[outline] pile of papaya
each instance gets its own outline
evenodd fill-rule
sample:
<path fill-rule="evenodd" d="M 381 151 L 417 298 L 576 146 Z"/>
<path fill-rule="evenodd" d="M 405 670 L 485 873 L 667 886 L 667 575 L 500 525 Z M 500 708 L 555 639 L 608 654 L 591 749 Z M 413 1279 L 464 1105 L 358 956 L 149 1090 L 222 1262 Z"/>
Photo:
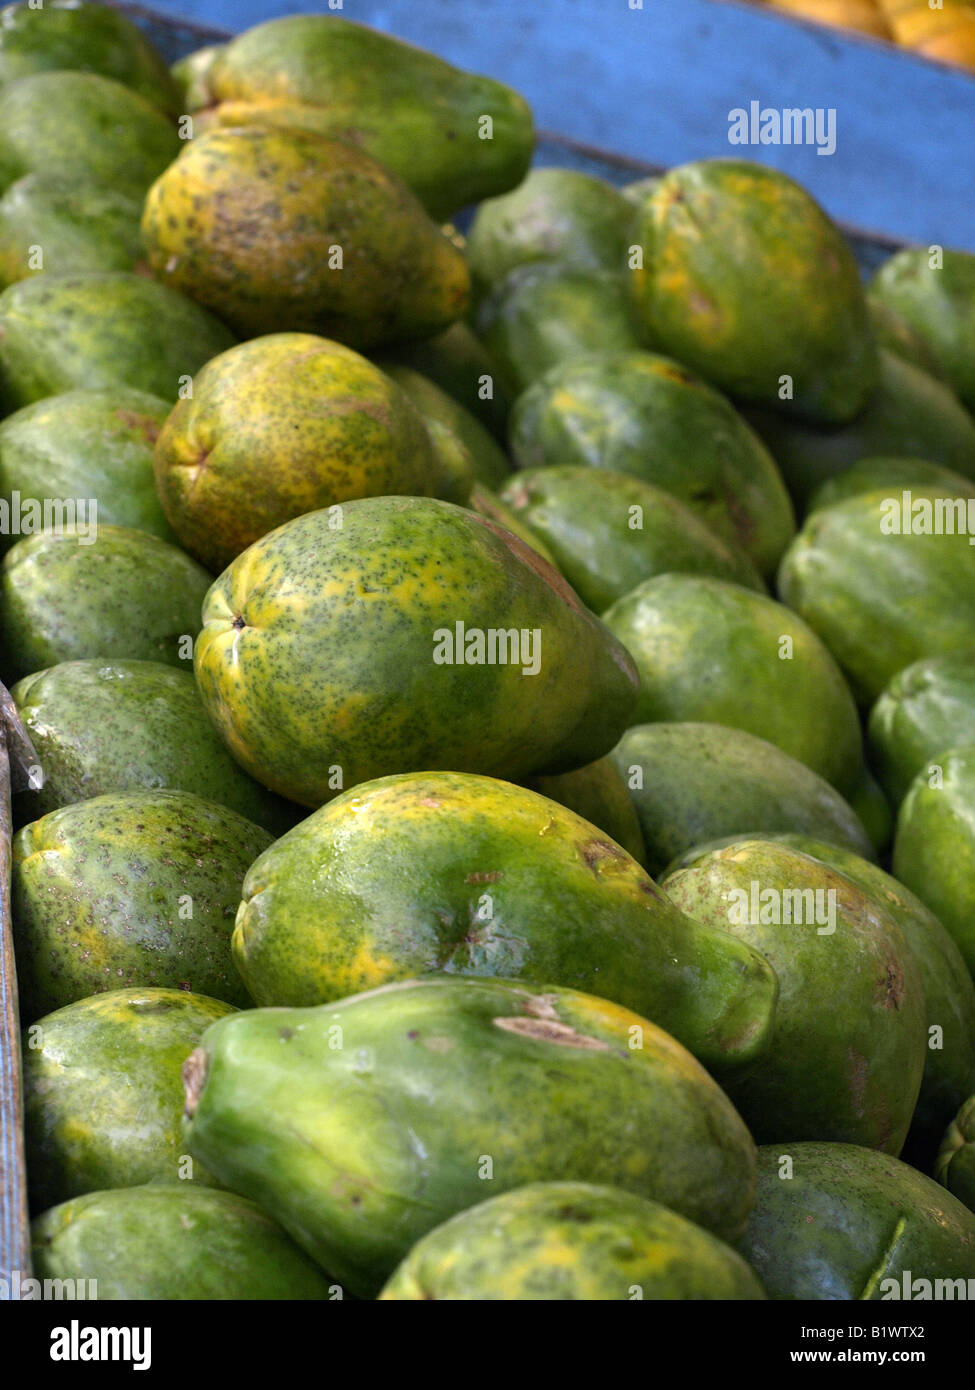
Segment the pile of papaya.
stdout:
<path fill-rule="evenodd" d="M 801 19 L 887 41 L 931 59 L 975 71 L 975 3 L 971 0 L 752 0 L 773 10 Z"/>
<path fill-rule="evenodd" d="M 0 530 L 0 667 L 36 759 L 14 800 L 11 892 L 35 1277 L 83 1281 L 97 1299 L 850 1300 L 975 1297 L 975 255 L 934 246 L 900 250 L 865 285 L 845 236 L 802 186 L 754 162 L 707 159 L 622 188 L 571 169 L 532 167 L 532 114 L 518 93 L 335 15 L 278 18 L 167 68 L 127 19 L 95 4 L 12 5 L 0 27 Z"/>

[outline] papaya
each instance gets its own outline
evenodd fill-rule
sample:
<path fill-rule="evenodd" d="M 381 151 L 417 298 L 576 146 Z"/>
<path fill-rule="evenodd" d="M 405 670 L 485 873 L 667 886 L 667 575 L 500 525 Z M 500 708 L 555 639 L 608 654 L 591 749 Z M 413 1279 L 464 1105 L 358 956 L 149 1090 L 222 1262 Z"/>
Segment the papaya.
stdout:
<path fill-rule="evenodd" d="M 891 39 L 891 35 L 883 12 L 874 0 L 766 0 L 770 8 L 824 25 L 851 30 L 879 38 Z"/>
<path fill-rule="evenodd" d="M 966 1100 L 946 1131 L 936 1164 L 934 1177 L 971 1211 L 975 1213 L 975 1095 Z"/>
<path fill-rule="evenodd" d="M 671 169 L 639 207 L 632 240 L 643 248 L 642 263 L 630 271 L 630 286 L 638 321 L 648 340 L 735 399 L 763 405 L 788 416 L 824 424 L 848 422 L 864 407 L 878 380 L 877 348 L 856 261 L 846 238 L 807 191 L 776 169 L 738 159 L 709 159 Z M 791 395 L 783 396 L 783 380 L 788 379 Z"/>
<path fill-rule="evenodd" d="M 880 267 L 871 284 L 871 291 L 876 300 L 900 315 L 921 339 L 936 363 L 938 370 L 968 410 L 975 411 L 975 255 L 964 251 L 939 249 L 934 255 L 928 247 L 910 247 L 897 252 Z"/>
<path fill-rule="evenodd" d="M 466 502 L 475 483 L 492 490 L 499 488 L 511 473 L 511 465 L 503 449 L 480 421 L 438 385 L 421 373 L 399 363 L 383 361 L 381 367 L 412 402 L 422 417 L 433 442 L 452 459 L 452 470 L 461 480 L 454 497 L 443 494 L 446 500 Z"/>
<path fill-rule="evenodd" d="M 889 1154 L 849 1143 L 789 1142 L 760 1147 L 757 1197 L 744 1235 L 734 1246 L 755 1271 L 772 1300 L 833 1301 L 951 1298 L 958 1296 L 957 1282 L 975 1279 L 975 1215 L 930 1178 Z"/>
<path fill-rule="evenodd" d="M 875 853 L 867 833 L 852 808 L 830 784 L 775 745 L 748 732 L 711 723 L 660 723 L 637 725 L 628 729 L 610 755 L 627 785 L 639 818 L 647 852 L 646 867 L 653 876 L 690 848 L 725 836 L 790 830 L 835 843 L 873 861 Z"/>
<path fill-rule="evenodd" d="M 648 175 L 622 186 L 620 191 L 626 199 L 637 206 L 641 205 L 655 190 L 660 181 L 660 175 Z"/>
<path fill-rule="evenodd" d="M 156 1182 L 210 1181 L 204 1169 L 184 1154 L 180 1124 L 183 1104 L 180 1067 L 211 1023 L 234 1010 L 231 1005 L 183 990 L 137 988 L 111 991 L 82 999 L 36 1021 L 26 1033 L 23 1049 L 25 1140 L 32 1207 L 39 1212 L 84 1193 Z"/>
<path fill-rule="evenodd" d="M 85 71 L 118 81 L 172 117 L 187 109 L 181 105 L 179 91 L 161 55 L 136 25 L 113 7 L 84 0 L 45 0 L 40 6 L 22 2 L 5 6 L 3 26 L 0 30 L 0 86 L 40 72 Z"/>
<path fill-rule="evenodd" d="M 16 534 L 15 526 L 26 520 L 28 499 L 54 498 L 96 501 L 99 521 L 146 532 L 170 543 L 176 539 L 158 501 L 153 471 L 153 445 L 170 408 L 166 402 L 145 392 L 116 387 L 108 389 L 76 390 L 49 397 L 21 409 L 0 423 L 0 494 L 9 509 L 10 526 L 0 533 L 0 551 L 9 548 Z"/>
<path fill-rule="evenodd" d="M 847 498 L 882 489 L 889 494 L 919 487 L 935 487 L 944 495 L 975 498 L 975 481 L 940 465 L 917 459 L 902 457 L 864 458 L 837 475 L 827 479 L 811 497 L 808 506 L 809 513 Z"/>
<path fill-rule="evenodd" d="M 540 262 L 516 267 L 486 295 L 479 305 L 476 322 L 478 334 L 520 392 L 551 367 L 564 360 L 606 352 L 637 352 L 642 345 L 634 326 L 625 281 L 619 271 L 570 268 L 557 263 Z"/>
<path fill-rule="evenodd" d="M 723 1242 L 662 1205 L 622 1190 L 579 1182 L 528 1184 L 465 1210 L 421 1238 L 391 1276 L 379 1296 L 383 1301 L 454 1300 L 502 1301 L 569 1300 L 762 1300 L 765 1296 L 756 1277 L 744 1261 Z"/>
<path fill-rule="evenodd" d="M 9 412 L 38 400 L 78 388 L 135 388 L 171 402 L 207 360 L 231 347 L 236 339 L 207 311 L 180 294 L 140 274 L 120 272 L 94 273 L 34 276 L 10 286 L 0 294 L 0 400 Z"/>
<path fill-rule="evenodd" d="M 497 1193 L 538 1181 L 583 1181 L 614 1186 L 661 1203 L 727 1241 L 742 1231 L 752 1199 L 754 1148 L 750 1134 L 722 1090 L 686 1050 L 653 1023 L 597 997 L 554 987 L 533 990 L 505 980 L 438 978 L 398 983 L 315 1009 L 254 1009 L 211 1025 L 184 1067 L 188 1149 L 229 1187 L 253 1198 L 354 1296 L 374 1296 L 421 1235 L 482 1199 L 487 1172 Z"/>
<path fill-rule="evenodd" d="M 249 545 L 294 516 L 363 496 L 422 494 L 436 489 L 441 477 L 422 418 L 403 392 L 377 367 L 341 344 L 308 334 L 282 333 L 251 339 L 210 360 L 195 378 L 193 394 L 178 401 L 162 427 L 155 446 L 155 479 L 163 508 L 184 549 L 217 574 Z"/>
<path fill-rule="evenodd" d="M 872 291 L 868 290 L 868 307 L 878 347 L 897 356 L 947 384 L 947 379 L 927 344 L 908 321 L 888 303 L 878 298 Z"/>
<path fill-rule="evenodd" d="M 673 910 L 638 863 L 591 823 L 535 792 L 483 777 L 444 773 L 388 777 L 354 787 L 310 817 L 261 855 L 246 876 L 232 942 L 235 963 L 251 997 L 260 1006 L 312 1007 L 386 983 L 436 972 L 540 980 L 589 991 L 654 1019 L 719 1077 L 750 1063 L 768 1047 L 775 1006 L 776 980 L 754 951 L 743 951 L 717 931 L 706 931 Z"/>
<path fill-rule="evenodd" d="M 636 693 L 636 675 L 629 656 L 551 566 L 513 534 L 464 509 L 433 498 L 363 498 L 343 505 L 338 527 L 328 512 L 313 512 L 289 522 L 245 551 L 212 586 L 204 606 L 204 626 L 195 646 L 195 673 L 210 717 L 238 761 L 264 785 L 307 806 L 319 806 L 337 791 L 380 775 L 418 770 L 471 771 L 515 780 L 535 773 L 568 771 L 605 755 L 624 727 Z"/>
<path fill-rule="evenodd" d="M 93 183 L 89 180 L 35 172 L 13 182 L 0 198 L 0 288 L 38 273 L 71 274 L 102 271 L 131 271 L 141 258 L 140 224 L 142 199 L 125 190 Z"/>
<path fill-rule="evenodd" d="M 192 657 L 192 640 L 212 577 L 177 547 L 144 532 L 117 526 L 98 526 L 94 516 L 87 523 L 44 531 L 16 542 L 0 564 L 0 645 L 5 683 L 9 685 L 27 675 L 65 661 L 94 658 L 156 660 L 178 667 Z"/>
<path fill-rule="evenodd" d="M 502 83 L 457 69 L 440 58 L 383 33 L 333 15 L 294 15 L 267 21 L 237 36 L 216 56 L 207 78 L 219 122 L 236 126 L 266 121 L 304 127 L 360 148 L 404 180 L 434 218 L 443 219 L 467 205 L 504 192 L 520 183 L 528 168 L 535 141 L 530 110 L 523 97 Z"/>
<path fill-rule="evenodd" d="M 569 360 L 551 368 L 519 397 L 511 418 L 510 433 L 514 463 L 521 469 L 573 464 L 631 474 L 669 493 L 692 508 L 724 540 L 738 543 L 764 576 L 772 574 L 795 529 L 792 505 L 770 454 L 727 399 L 674 360 L 643 352 Z"/>
<path fill-rule="evenodd" d="M 969 531 L 975 536 L 975 501 L 942 493 L 938 487 L 916 487 L 901 491 L 881 489 L 855 496 L 812 513 L 782 559 L 778 583 L 781 600 L 799 613 L 824 642 L 845 672 L 860 704 L 870 705 L 899 671 L 919 660 L 970 647 L 975 639 L 975 547 L 969 544 Z"/>
<path fill-rule="evenodd" d="M 975 742 L 938 751 L 930 757 L 930 768 L 922 769 L 911 784 L 899 808 L 893 854 L 893 873 L 937 915 L 957 944 L 971 973 L 975 978 Z"/>
<path fill-rule="evenodd" d="M 178 91 L 181 112 L 198 112 L 203 108 L 211 106 L 215 100 L 210 81 L 213 66 L 224 45 L 220 44 L 210 44 L 193 51 L 171 65 L 170 73 Z"/>
<path fill-rule="evenodd" d="M 624 273 L 634 209 L 621 192 L 603 179 L 572 168 L 533 168 L 512 191 L 481 203 L 468 232 L 468 258 L 478 298 L 517 267 L 538 262 L 552 262 L 567 268 Z"/>
<path fill-rule="evenodd" d="M 133 196 L 140 197 L 180 151 L 183 143 L 170 119 L 138 93 L 118 81 L 89 72 L 43 71 L 0 85 L 0 191 L 27 174 L 64 175 L 125 189 Z"/>
<path fill-rule="evenodd" d="M 551 551 L 541 538 L 521 522 L 517 514 L 499 497 L 479 483 L 475 483 L 467 500 L 466 506 L 480 517 L 512 533 L 520 540 L 538 554 L 549 564 L 558 569 Z"/>
<path fill-rule="evenodd" d="M 32 1225 L 32 1264 L 38 1279 L 70 1280 L 88 1296 L 102 1301 L 179 1300 L 321 1300 L 341 1298 L 342 1290 L 254 1203 L 228 1192 L 184 1184 L 177 1186 L 152 1185 L 88 1193 L 41 1214 Z"/>
<path fill-rule="evenodd" d="M 502 370 L 465 321 L 459 320 L 432 337 L 391 346 L 383 357 L 384 364 L 391 359 L 422 374 L 437 385 L 484 425 L 503 447 L 507 442 L 507 425 L 511 404 L 512 385 L 504 380 Z"/>
<path fill-rule="evenodd" d="M 250 126 L 209 132 L 185 144 L 181 154 L 149 189 L 141 223 L 148 265 L 164 286 L 183 292 L 219 316 L 243 338 L 286 331 L 320 334 L 357 349 L 435 333 L 462 315 L 468 301 L 469 277 L 463 254 L 428 217 L 405 183 L 360 148 L 301 129 Z"/>
<path fill-rule="evenodd" d="M 63 807 L 18 831 L 12 845 L 12 895 L 21 1013 L 27 1024 L 79 999 L 110 989 L 140 986 L 190 990 L 245 1008 L 250 1001 L 234 970 L 229 947 L 232 920 L 246 869 L 271 842 L 269 833 L 219 804 L 178 790 L 141 790 L 102 796 Z"/>
<path fill-rule="evenodd" d="M 566 807 L 604 832 L 642 866 L 645 858 L 645 848 L 638 818 L 624 781 L 610 758 L 606 756 L 588 765 L 569 772 L 550 776 L 541 775 L 527 780 L 526 785 L 541 795 Z"/>
<path fill-rule="evenodd" d="M 957 65 L 975 70 L 975 20 L 969 0 L 944 0 L 933 10 L 925 0 L 876 0 L 886 16 L 897 42 L 902 46 L 918 52 L 928 58 Z"/>
<path fill-rule="evenodd" d="M 66 662 L 23 678 L 10 692 L 38 757 L 38 787 L 27 788 L 14 798 L 14 814 L 20 823 L 30 822 L 62 806 L 110 793 L 168 788 L 192 793 L 217 802 L 278 836 L 293 826 L 303 811 L 264 789 L 239 767 L 213 729 L 202 704 L 191 669 L 177 670 L 160 662 L 98 659 Z"/>
<path fill-rule="evenodd" d="M 799 512 L 803 512 L 810 497 L 823 483 L 863 459 L 879 456 L 919 457 L 975 479 L 975 422 L 946 384 L 894 354 L 880 350 L 880 382 L 861 413 L 846 425 L 832 428 L 815 427 L 766 411 L 751 410 L 747 417 L 773 455 Z"/>
<path fill-rule="evenodd" d="M 917 774 L 929 773 L 933 758 L 945 748 L 975 743 L 975 652 L 960 650 L 917 662 L 901 670 L 889 683 L 870 712 L 868 724 L 871 760 L 894 805 L 900 804 Z"/>
<path fill-rule="evenodd" d="M 892 838 L 894 826 L 894 814 L 885 794 L 867 763 L 862 762 L 858 778 L 847 791 L 847 800 L 861 821 L 877 854 L 882 855 L 887 849 Z"/>
<path fill-rule="evenodd" d="M 604 612 L 603 620 L 634 658 L 640 677 L 640 691 L 631 718 L 633 723 L 690 721 L 730 725 L 766 739 L 845 792 L 855 786 L 863 761 L 861 731 L 856 706 L 837 664 L 811 628 L 782 604 L 737 584 L 700 575 L 664 573 L 644 581 Z"/>

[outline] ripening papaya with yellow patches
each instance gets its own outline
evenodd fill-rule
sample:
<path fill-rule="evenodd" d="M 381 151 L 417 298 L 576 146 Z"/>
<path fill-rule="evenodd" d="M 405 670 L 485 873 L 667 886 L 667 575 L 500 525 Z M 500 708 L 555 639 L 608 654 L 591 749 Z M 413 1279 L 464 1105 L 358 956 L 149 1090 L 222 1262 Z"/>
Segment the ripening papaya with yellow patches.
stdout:
<path fill-rule="evenodd" d="M 876 0 L 766 0 L 769 8 L 828 26 L 846 29 L 882 38 L 891 38 L 891 33 L 882 9 Z"/>

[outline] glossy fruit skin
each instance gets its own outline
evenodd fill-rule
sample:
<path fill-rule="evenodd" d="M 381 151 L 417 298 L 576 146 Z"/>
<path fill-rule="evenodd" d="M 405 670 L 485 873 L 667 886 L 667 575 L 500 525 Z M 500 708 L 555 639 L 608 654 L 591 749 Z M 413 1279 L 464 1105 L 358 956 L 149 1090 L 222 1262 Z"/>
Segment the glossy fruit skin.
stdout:
<path fill-rule="evenodd" d="M 873 292 L 868 290 L 868 309 L 879 349 L 889 352 L 948 384 L 946 378 L 925 341 L 905 318 L 889 304 L 879 300 Z"/>
<path fill-rule="evenodd" d="M 139 530 L 99 524 L 94 540 L 89 521 L 83 527 L 45 532 L 19 540 L 5 555 L 0 570 L 0 632 L 6 681 L 12 684 L 28 675 L 66 661 L 97 658 L 156 660 L 188 670 L 192 641 L 211 576 L 177 547 Z"/>
<path fill-rule="evenodd" d="M 969 410 L 975 411 L 975 256 L 965 251 L 941 250 L 940 264 L 933 268 L 928 248 L 912 247 L 899 251 L 883 264 L 872 281 L 871 292 L 883 304 L 889 306 L 907 321 L 934 358 L 938 370 Z"/>
<path fill-rule="evenodd" d="M 515 512 L 495 494 L 480 484 L 475 482 L 465 505 L 480 517 L 512 533 L 561 573 L 551 552 L 540 537 L 521 522 Z"/>
<path fill-rule="evenodd" d="M 424 494 L 435 490 L 440 480 L 429 436 L 415 407 L 386 375 L 350 348 L 310 334 L 280 333 L 249 340 L 210 360 L 195 377 L 192 397 L 180 399 L 165 422 L 155 446 L 155 478 L 162 505 L 185 550 L 217 574 L 253 542 L 293 517 L 363 496 Z"/>
<path fill-rule="evenodd" d="M 916 776 L 927 771 L 936 756 L 946 748 L 975 743 L 975 654 L 964 649 L 916 662 L 900 671 L 883 691 L 870 713 L 868 727 L 872 762 L 895 807 L 901 803 Z"/>
<path fill-rule="evenodd" d="M 827 423 L 849 421 L 864 405 L 877 380 L 877 353 L 856 261 L 843 235 L 805 190 L 778 171 L 745 160 L 717 159 L 695 162 L 669 171 L 639 208 L 633 240 L 643 246 L 643 266 L 631 271 L 631 288 L 638 317 L 650 341 L 737 399 L 766 405 L 787 415 Z M 782 377 L 791 377 L 793 397 L 781 399 Z"/>
<path fill-rule="evenodd" d="M 638 818 L 623 779 L 610 758 L 606 756 L 588 765 L 569 772 L 552 776 L 541 775 L 530 779 L 524 784 L 529 788 L 569 809 L 606 833 L 642 866 L 645 858 L 645 848 Z"/>
<path fill-rule="evenodd" d="M 375 1295 L 416 1240 L 444 1220 L 484 1198 L 484 1173 L 491 1170 L 494 1193 L 542 1180 L 579 1180 L 614 1185 L 663 1203 L 726 1240 L 742 1230 L 751 1203 L 754 1149 L 749 1133 L 723 1092 L 683 1048 L 651 1022 L 596 997 L 554 988 L 528 989 L 508 981 L 435 979 L 390 986 L 312 1010 L 250 1010 L 212 1026 L 185 1067 L 188 1148 L 230 1186 L 256 1196 L 264 1208 L 356 1296 Z"/>
<path fill-rule="evenodd" d="M 180 990 L 138 988 L 112 991 L 82 999 L 36 1021 L 26 1033 L 23 1045 L 25 1133 L 32 1208 L 39 1212 L 83 1193 L 155 1182 L 212 1182 L 202 1165 L 188 1164 L 181 1132 L 182 1099 L 181 1065 L 209 1024 L 234 1011 L 231 1005 Z"/>
<path fill-rule="evenodd" d="M 8 412 L 41 399 L 78 388 L 133 388 L 173 402 L 184 384 L 210 358 L 234 345 L 231 333 L 201 306 L 142 275 L 122 272 L 100 272 L 80 275 L 36 276 L 8 287 L 0 297 L 0 367 L 3 373 L 2 398 Z"/>
<path fill-rule="evenodd" d="M 178 1186 L 152 1185 L 88 1193 L 41 1214 L 33 1224 L 32 1262 L 36 1278 L 67 1279 L 96 1281 L 98 1300 L 325 1300 L 341 1297 L 341 1291 L 256 1204 L 231 1193 L 184 1183 Z"/>
<path fill-rule="evenodd" d="M 975 550 L 953 511 L 950 517 L 955 534 L 903 533 L 903 525 L 913 526 L 921 514 L 916 508 L 926 506 L 934 524 L 951 497 L 936 487 L 911 487 L 910 515 L 906 515 L 901 492 L 882 489 L 854 496 L 812 513 L 783 558 L 778 581 L 780 597 L 816 631 L 846 674 L 858 703 L 870 705 L 898 672 L 919 660 L 970 647 L 975 637 Z M 975 513 L 975 503 L 958 498 L 958 508 Z"/>
<path fill-rule="evenodd" d="M 945 1133 L 934 1171 L 934 1177 L 971 1211 L 975 1213 L 975 1096 L 970 1096 L 963 1104 Z"/>
<path fill-rule="evenodd" d="M 181 113 L 180 94 L 161 56 L 132 22 L 113 8 L 87 0 L 80 6 L 73 0 L 44 0 L 43 5 L 35 8 L 23 3 L 7 6 L 0 38 L 0 85 L 39 72 L 75 70 L 93 72 L 123 84 L 172 117 Z"/>
<path fill-rule="evenodd" d="M 547 544 L 558 567 L 588 607 L 600 613 L 654 574 L 669 572 L 710 574 L 763 592 L 764 583 L 742 547 L 713 531 L 693 508 L 667 492 L 632 475 L 576 465 L 553 466 L 521 471 L 506 484 L 502 496 L 526 525 Z"/>
<path fill-rule="evenodd" d="M 140 222 L 142 206 L 141 197 L 122 189 L 95 184 L 84 178 L 35 172 L 13 182 L 0 199 L 0 285 L 5 286 L 38 273 L 74 274 L 95 271 L 133 271 L 141 256 Z M 40 265 L 35 260 L 39 246 L 44 257 Z"/>
<path fill-rule="evenodd" d="M 18 832 L 13 841 L 12 891 L 21 1011 L 26 1025 L 56 1009 L 107 989 L 139 986 L 188 989 L 245 1008 L 250 1001 L 235 972 L 228 947 L 233 917 L 246 869 L 272 841 L 266 831 L 218 804 L 179 790 L 115 793 L 58 809 Z"/>
<path fill-rule="evenodd" d="M 629 728 L 611 755 L 629 790 L 639 817 L 647 849 L 646 866 L 655 876 L 676 858 L 696 846 L 726 836 L 757 832 L 792 830 L 840 844 L 869 860 L 876 857 L 868 835 L 850 806 L 830 784 L 771 743 L 740 730 L 707 723 L 653 723 Z"/>
<path fill-rule="evenodd" d="M 401 1263 L 378 1297 L 383 1301 L 452 1300 L 503 1301 L 568 1300 L 762 1300 L 765 1295 L 752 1271 L 727 1245 L 660 1204 L 618 1189 L 577 1182 L 531 1184 L 487 1200 L 457 1215 L 422 1238 Z"/>
<path fill-rule="evenodd" d="M 747 418 L 773 455 L 799 512 L 804 512 L 811 496 L 821 484 L 865 458 L 896 455 L 926 459 L 975 480 L 975 421 L 945 384 L 911 363 L 881 349 L 879 384 L 858 416 L 844 426 L 829 428 L 806 425 L 768 411 L 748 411 Z"/>
<path fill-rule="evenodd" d="M 474 482 L 493 490 L 499 488 L 510 475 L 511 466 L 506 454 L 482 422 L 433 381 L 421 373 L 399 363 L 383 359 L 381 364 L 384 371 L 408 397 L 423 418 L 434 444 L 447 451 L 458 479 L 453 497 L 445 491 L 440 494 L 447 500 L 467 502 Z"/>
<path fill-rule="evenodd" d="M 975 1278 L 975 1218 L 962 1204 L 925 1175 L 888 1154 L 849 1144 L 793 1142 L 760 1147 L 758 1190 L 748 1227 L 735 1248 L 750 1262 L 772 1300 L 879 1300 L 905 1297 L 904 1280 L 942 1280 Z M 791 1179 L 783 1159 L 787 1156 L 793 1161 Z"/>
<path fill-rule="evenodd" d="M 511 385 L 504 380 L 502 370 L 465 321 L 459 320 L 432 337 L 395 345 L 384 354 L 383 361 L 395 360 L 430 379 L 484 425 L 502 446 L 507 447 L 507 426 L 511 405 Z"/>
<path fill-rule="evenodd" d="M 239 762 L 264 784 L 305 805 L 319 806 L 338 790 L 393 772 L 448 769 L 512 778 L 584 765 L 605 754 L 624 726 L 637 689 L 631 659 L 552 568 L 514 536 L 464 509 L 430 498 L 373 498 L 344 504 L 341 527 L 332 528 L 328 512 L 315 512 L 288 523 L 250 548 L 214 583 L 204 606 L 204 629 L 195 647 L 196 675 L 209 715 Z M 523 675 L 533 664 L 444 664 L 459 621 L 471 630 L 525 629 L 540 656 L 536 675 Z M 466 641 L 461 655 L 478 654 Z"/>
<path fill-rule="evenodd" d="M 435 333 L 464 313 L 470 283 L 464 256 L 429 218 L 404 183 L 360 149 L 301 130 L 248 126 L 210 132 L 192 140 L 148 191 L 142 225 L 148 263 L 162 283 L 187 294 L 219 316 L 244 338 L 285 331 L 316 333 L 358 349 Z"/>
<path fill-rule="evenodd" d="M 223 48 L 223 43 L 205 46 L 192 52 L 172 65 L 170 72 L 179 94 L 181 112 L 197 112 L 201 108 L 210 106 L 214 100 L 210 80 L 213 64 Z"/>
<path fill-rule="evenodd" d="M 681 910 L 718 929 L 726 929 L 764 954 L 776 973 L 780 989 L 771 1048 L 747 1075 L 724 1083 L 758 1142 L 816 1140 L 856 1143 L 897 1154 L 903 1147 L 920 1088 L 926 1055 L 925 1004 L 921 971 L 902 933 L 879 899 L 821 861 L 779 843 L 747 838 L 723 850 L 713 851 L 664 880 L 663 888 Z M 793 900 L 802 905 L 802 922 L 791 921 Z M 812 900 L 786 899 L 788 893 L 815 894 Z M 767 912 L 781 921 L 755 920 L 766 916 L 766 898 L 774 899 Z"/>
<path fill-rule="evenodd" d="M 975 742 L 935 753 L 930 759 L 931 771 L 926 767 L 917 774 L 899 808 L 893 856 L 893 873 L 936 914 L 957 944 L 971 973 L 975 977 L 975 761 Z"/>
<path fill-rule="evenodd" d="M 550 369 L 519 398 L 511 418 L 511 448 L 517 468 L 572 464 L 629 473 L 672 494 L 691 507 L 721 538 L 740 544 L 764 576 L 772 572 L 795 530 L 792 507 L 772 457 L 728 400 L 674 360 L 644 352 L 570 360 Z"/>
<path fill-rule="evenodd" d="M 182 145 L 174 124 L 157 108 L 120 82 L 89 72 L 57 71 L 25 76 L 0 88 L 0 189 L 6 190 L 15 180 L 32 173 L 86 177 L 92 182 L 126 189 L 134 195 L 141 195 L 179 153 Z"/>
<path fill-rule="evenodd" d="M 330 1002 L 378 985 L 435 973 L 540 980 L 592 992 L 654 1019 L 717 1075 L 739 1071 L 768 1050 L 777 993 L 775 979 L 758 956 L 675 912 L 637 862 L 593 825 L 537 793 L 486 777 L 441 773 L 386 778 L 354 787 L 309 818 L 264 853 L 246 874 L 232 942 L 235 963 L 251 997 L 260 1006 L 306 1007 Z"/>
<path fill-rule="evenodd" d="M 882 489 L 889 495 L 895 495 L 906 488 L 933 487 L 940 489 L 941 493 L 975 498 L 975 482 L 948 468 L 919 459 L 895 457 L 865 458 L 824 482 L 811 497 L 807 510 L 810 512 L 854 496 Z"/>
<path fill-rule="evenodd" d="M 24 498 L 96 498 L 99 521 L 143 531 L 172 543 L 176 538 L 159 505 L 152 468 L 153 445 L 170 408 L 166 402 L 147 393 L 116 387 L 108 389 L 71 391 L 39 401 L 14 413 L 0 424 L 0 492 L 8 501 L 15 490 Z M 1 535 L 0 550 L 6 550 L 13 542 L 13 536 Z"/>
<path fill-rule="evenodd" d="M 663 573 L 643 582 L 604 612 L 603 619 L 634 658 L 642 681 L 632 723 L 693 721 L 730 725 L 768 740 L 845 792 L 855 785 L 862 766 L 862 743 L 857 709 L 840 670 L 816 634 L 782 603 L 725 580 L 695 575 Z"/>
<path fill-rule="evenodd" d="M 528 169 L 534 140 L 531 113 L 522 96 L 497 81 L 459 70 L 434 55 L 336 15 L 301 15 L 275 19 L 255 26 L 230 42 L 217 56 L 208 78 L 217 107 L 216 118 L 234 124 L 276 119 L 276 107 L 284 107 L 283 119 L 358 146 L 404 179 L 433 217 L 443 219 L 466 205 L 499 194 L 519 183 Z M 491 139 L 482 135 L 484 116 L 491 117 Z"/>
<path fill-rule="evenodd" d="M 189 792 L 217 802 L 278 836 L 293 826 L 304 810 L 277 797 L 248 776 L 233 759 L 207 719 L 191 669 L 177 670 L 160 662 L 98 659 L 63 663 L 24 678 L 10 690 L 38 756 L 44 784 L 15 796 L 14 811 L 20 825 L 65 805 L 115 792 L 167 789 Z"/>
<path fill-rule="evenodd" d="M 624 276 L 619 270 L 571 268 L 558 263 L 533 262 L 511 270 L 480 303 L 477 315 L 477 332 L 519 391 L 525 389 L 558 362 L 595 353 L 638 351 L 643 345 L 634 325 Z"/>

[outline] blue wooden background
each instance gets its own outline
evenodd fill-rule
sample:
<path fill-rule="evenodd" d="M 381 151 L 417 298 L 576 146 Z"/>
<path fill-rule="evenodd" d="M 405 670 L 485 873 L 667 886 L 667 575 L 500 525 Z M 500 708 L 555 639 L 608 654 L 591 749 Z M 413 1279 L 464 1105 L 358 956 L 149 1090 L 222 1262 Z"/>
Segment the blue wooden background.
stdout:
<path fill-rule="evenodd" d="M 643 9 L 630 9 L 630 0 L 344 0 L 342 14 L 429 48 L 458 65 L 476 69 L 513 85 L 530 100 L 539 128 L 663 167 L 697 158 L 738 153 L 780 167 L 806 185 L 837 219 L 873 234 L 975 250 L 975 75 L 922 60 L 880 43 L 800 23 L 730 0 L 643 0 Z M 771 107 L 834 107 L 837 114 L 837 150 L 821 157 L 812 146 L 731 147 L 728 142 L 728 112 L 756 100 Z M 156 0 L 153 8 L 165 14 L 238 31 L 264 19 L 288 13 L 326 11 L 328 0 Z"/>

